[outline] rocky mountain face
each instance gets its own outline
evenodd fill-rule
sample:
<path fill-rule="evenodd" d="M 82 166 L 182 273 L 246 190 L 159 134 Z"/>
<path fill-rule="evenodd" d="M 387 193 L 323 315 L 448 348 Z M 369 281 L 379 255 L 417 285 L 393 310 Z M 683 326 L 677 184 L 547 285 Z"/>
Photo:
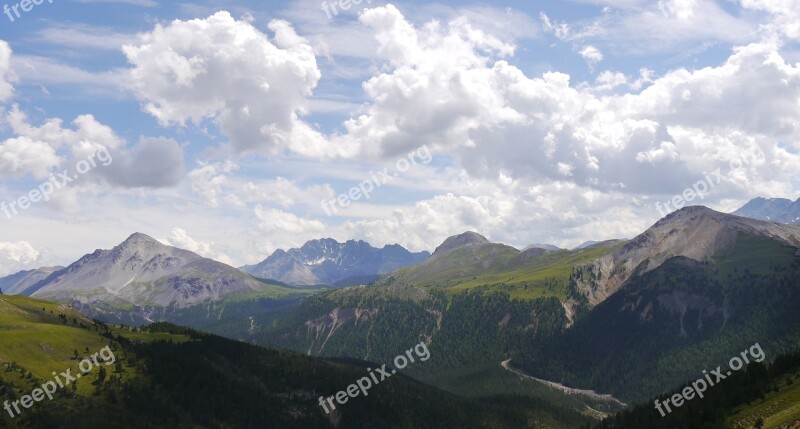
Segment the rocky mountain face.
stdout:
<path fill-rule="evenodd" d="M 208 300 L 218 300 L 232 294 L 258 292 L 265 288 L 265 284 L 232 267 L 200 256 L 190 251 L 164 245 L 145 234 L 135 233 L 119 245 L 109 250 L 97 250 L 65 268 L 57 271 L 23 291 L 22 295 L 61 301 L 78 301 L 82 303 L 127 304 L 182 308 L 202 303 Z"/>
<path fill-rule="evenodd" d="M 257 277 L 276 280 L 294 285 L 334 284 L 350 278 L 358 278 L 387 273 L 411 265 L 418 264 L 430 256 L 429 252 L 412 253 L 399 245 L 387 245 L 380 249 L 373 247 L 367 242 L 350 240 L 343 244 L 329 238 L 309 241 L 301 247 L 288 250 L 278 250 L 259 264 L 241 267 L 243 271 Z"/>
<path fill-rule="evenodd" d="M 602 257 L 588 264 L 576 267 L 572 276 L 579 301 L 584 299 L 589 307 L 594 307 L 616 292 L 634 274 L 640 275 L 653 270 L 663 264 L 668 259 L 681 256 L 700 262 L 708 261 L 718 252 L 731 246 L 741 234 L 748 234 L 772 239 L 789 246 L 800 248 L 800 226 L 773 223 L 720 213 L 702 206 L 691 206 L 674 212 L 659 221 L 646 231 L 628 242 L 614 253 Z M 568 305 L 575 305 L 577 300 L 571 300 Z"/>
<path fill-rule="evenodd" d="M 766 199 L 766 198 L 759 197 L 750 201 L 732 214 L 735 215 L 760 220 L 792 224 L 800 224 L 800 198 L 793 202 L 789 199 L 779 198 Z"/>
<path fill-rule="evenodd" d="M 11 275 L 1 278 L 0 279 L 0 289 L 5 294 L 14 295 L 22 292 L 31 286 L 46 278 L 57 271 L 64 268 L 60 266 L 54 267 L 45 267 L 37 269 L 21 271 Z"/>

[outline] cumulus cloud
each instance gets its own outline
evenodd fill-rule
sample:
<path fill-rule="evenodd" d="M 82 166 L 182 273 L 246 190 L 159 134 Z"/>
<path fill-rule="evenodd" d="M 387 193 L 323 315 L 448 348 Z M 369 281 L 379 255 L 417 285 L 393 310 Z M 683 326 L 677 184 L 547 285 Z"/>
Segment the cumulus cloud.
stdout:
<path fill-rule="evenodd" d="M 4 40 L 0 40 L 0 102 L 8 100 L 13 95 L 13 89 L 12 80 L 13 76 L 11 70 L 10 63 L 12 51 L 8 43 Z"/>
<path fill-rule="evenodd" d="M 105 177 L 112 185 L 131 188 L 139 187 L 156 188 L 177 186 L 184 176 L 184 161 L 183 152 L 180 146 L 174 139 L 163 138 L 142 138 L 137 146 L 129 151 L 117 161 L 112 169 L 103 170 Z"/>
<path fill-rule="evenodd" d="M 226 264 L 232 265 L 233 263 L 230 257 L 223 253 L 216 251 L 214 243 L 195 240 L 183 229 L 177 227 L 172 229 L 167 239 L 161 240 L 165 244 L 194 252 L 201 256 L 213 259 Z"/>
<path fill-rule="evenodd" d="M 144 103 L 144 109 L 165 126 L 173 124 L 184 125 L 188 122 L 200 124 L 205 120 L 213 120 L 227 136 L 235 152 L 256 151 L 274 152 L 302 138 L 309 139 L 313 146 L 324 145 L 324 140 L 313 128 L 302 122 L 301 116 L 305 111 L 306 100 L 321 77 L 312 48 L 286 21 L 276 20 L 269 23 L 272 38 L 258 30 L 249 22 L 235 19 L 227 12 L 219 12 L 207 18 L 184 21 L 176 20 L 167 25 L 157 25 L 151 32 L 142 34 L 137 42 L 124 46 L 123 51 L 133 68 L 129 71 L 133 89 Z"/>
<path fill-rule="evenodd" d="M 479 121 L 487 126 L 504 121 L 523 120 L 522 116 L 503 105 L 503 100 L 486 84 L 491 82 L 491 72 L 483 67 L 489 59 L 511 55 L 515 47 L 474 28 L 464 19 L 453 20 L 445 29 L 433 21 L 419 30 L 410 24 L 393 5 L 369 10 L 361 15 L 361 21 L 374 30 L 381 56 L 392 70 L 374 77 L 362 84 L 371 102 L 367 113 L 346 122 L 348 137 L 359 142 L 364 153 L 394 156 L 425 144 L 434 146 L 454 142 L 466 142 L 469 138 L 468 131 Z"/>
<path fill-rule="evenodd" d="M 768 36 L 772 36 L 783 37 L 794 40 L 800 39 L 800 0 L 740 0 L 741 5 L 746 9 L 769 12 L 773 17 L 773 20 L 764 26 Z"/>
<path fill-rule="evenodd" d="M 643 88 L 642 92 L 606 94 L 597 91 L 626 85 L 628 78 L 621 74 L 603 73 L 595 86 L 573 85 L 569 75 L 550 71 L 539 77 L 529 77 L 505 59 L 513 53 L 513 47 L 469 26 L 469 22 L 455 20 L 445 25 L 430 23 L 418 28 L 408 22 L 396 8 L 389 6 L 365 11 L 360 21 L 374 29 L 384 63 L 384 72 L 363 84 L 370 101 L 366 113 L 347 122 L 348 136 L 362 142 L 364 151 L 386 157 L 423 143 L 453 155 L 472 177 L 495 178 L 498 172 L 534 183 L 569 179 L 578 185 L 606 192 L 622 191 L 637 194 L 662 194 L 684 189 L 688 178 L 710 171 L 731 160 L 742 145 L 757 145 L 769 153 L 791 158 L 794 166 L 798 158 L 777 147 L 778 142 L 796 146 L 800 132 L 797 116 L 800 85 L 798 67 L 787 63 L 774 45 L 763 43 L 737 48 L 723 65 L 696 70 L 678 69 L 655 79 L 647 69 L 628 87 Z M 769 159 L 765 165 L 752 166 L 753 180 L 727 192 L 741 197 L 758 188 L 770 163 Z M 770 173 L 789 182 L 797 175 L 784 164 Z M 709 141 L 717 141 L 716 157 L 708 157 Z M 695 139 L 688 139 L 682 130 L 690 130 Z"/>
<path fill-rule="evenodd" d="M 99 122 L 93 115 L 80 115 L 72 121 L 72 128 L 65 126 L 60 118 L 52 118 L 37 126 L 30 123 L 26 114 L 15 105 L 6 116 L 6 121 L 17 136 L 0 143 L 0 174 L 21 176 L 29 174 L 37 178 L 44 178 L 53 173 L 55 168 L 66 168 L 73 171 L 78 162 L 92 158 L 101 150 L 111 156 L 105 163 L 98 165 L 72 185 L 94 183 L 107 184 L 113 187 L 128 188 L 144 187 L 149 188 L 173 186 L 179 183 L 184 173 L 183 152 L 176 141 L 165 138 L 142 138 L 136 146 L 129 147 L 124 139 L 118 136 L 112 128 Z"/>
<path fill-rule="evenodd" d="M 623 195 L 618 193 L 605 194 L 567 182 L 553 182 L 547 185 L 498 187 L 488 182 L 477 186 L 487 190 L 476 196 L 446 194 L 420 201 L 409 207 L 397 208 L 383 218 L 346 222 L 334 232 L 337 237 L 365 239 L 375 246 L 397 243 L 415 251 L 432 250 L 448 237 L 467 231 L 477 231 L 487 236 L 490 240 L 522 247 L 533 242 L 547 242 L 566 247 L 574 246 L 588 237 L 604 239 L 628 237 L 645 229 L 648 221 L 624 204 Z"/>
<path fill-rule="evenodd" d="M 604 57 L 601 51 L 595 47 L 590 45 L 587 45 L 580 50 L 579 53 L 584 59 L 591 68 L 592 68 L 597 64 L 602 61 Z"/>
<path fill-rule="evenodd" d="M 223 189 L 228 183 L 230 173 L 238 169 L 238 165 L 231 161 L 217 163 L 211 163 L 199 162 L 199 166 L 190 171 L 187 176 L 190 185 L 193 192 L 203 197 L 205 201 L 213 207 L 219 207 L 221 202 L 220 198 L 224 196 Z"/>
<path fill-rule="evenodd" d="M 258 228 L 255 234 L 256 238 L 255 248 L 263 255 L 268 255 L 280 248 L 299 247 L 307 241 L 313 239 L 320 238 L 326 231 L 325 225 L 317 219 L 301 217 L 289 212 L 274 208 L 265 207 L 259 204 L 253 209 Z"/>
<path fill-rule="evenodd" d="M 53 147 L 45 142 L 33 140 L 27 137 L 23 136 L 22 137 L 10 138 L 4 141 L 0 142 L 0 174 L 7 176 L 18 176 L 31 175 L 39 179 L 48 177 L 51 170 L 59 165 L 61 161 Z"/>
<path fill-rule="evenodd" d="M 231 161 L 205 163 L 201 161 L 197 167 L 188 173 L 188 178 L 193 192 L 201 197 L 209 205 L 213 207 L 219 207 L 223 204 L 235 207 L 248 207 L 253 204 L 262 203 L 268 203 L 287 208 L 300 204 L 307 206 L 319 206 L 321 200 L 333 198 L 334 192 L 331 186 L 327 184 L 318 184 L 303 186 L 288 178 L 279 176 L 272 180 L 266 179 L 257 180 L 233 175 L 240 167 Z"/>
<path fill-rule="evenodd" d="M 624 74 L 619 72 L 603 71 L 596 79 L 596 84 L 595 88 L 601 90 L 610 90 L 628 84 L 628 77 Z"/>
<path fill-rule="evenodd" d="M 15 273 L 22 270 L 34 268 L 40 260 L 41 254 L 28 241 L 18 241 L 16 242 L 0 242 L 0 277 Z"/>

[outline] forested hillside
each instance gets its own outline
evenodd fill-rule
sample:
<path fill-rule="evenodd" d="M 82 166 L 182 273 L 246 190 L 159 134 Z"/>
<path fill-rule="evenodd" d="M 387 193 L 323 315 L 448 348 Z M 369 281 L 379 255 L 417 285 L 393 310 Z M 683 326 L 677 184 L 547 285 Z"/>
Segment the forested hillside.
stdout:
<path fill-rule="evenodd" d="M 0 402 L 17 400 L 51 378 L 50 372 L 76 367 L 76 359 L 108 345 L 116 357 L 116 363 L 59 390 L 52 401 L 38 403 L 18 416 L 0 415 L 0 428 L 66 428 L 109 427 L 139 429 L 143 427 L 164 428 L 189 427 L 220 428 L 324 428 L 420 427 L 445 428 L 477 427 L 482 428 L 529 427 L 567 428 L 587 422 L 587 418 L 571 411 L 563 410 L 529 397 L 506 395 L 476 400 L 460 398 L 398 375 L 372 388 L 367 396 L 354 399 L 327 416 L 317 402 L 319 397 L 333 395 L 365 375 L 367 362 L 356 364 L 332 363 L 290 352 L 269 350 L 167 324 L 155 324 L 142 329 L 114 326 L 91 320 L 65 306 L 27 298 L 0 296 L 0 366 Z M 410 347 L 405 344 L 395 354 Z"/>
<path fill-rule="evenodd" d="M 662 416 L 656 409 L 653 400 L 618 414 L 596 425 L 585 427 L 597 429 L 664 429 L 687 428 L 720 429 L 769 429 L 793 422 L 800 423 L 800 352 L 778 356 L 772 364 L 752 363 L 746 369 L 735 373 L 706 391 L 702 399 L 696 397 Z M 682 387 L 657 398 L 661 402 L 671 396 L 680 392 Z"/>
<path fill-rule="evenodd" d="M 561 382 L 572 387 L 589 388 L 615 395 L 634 402 L 653 396 L 695 376 L 700 371 L 726 361 L 732 353 L 759 341 L 771 357 L 796 349 L 800 342 L 800 259 L 795 255 L 796 249 L 761 238 L 742 237 L 733 248 L 705 264 L 685 258 L 673 258 L 657 269 L 631 279 L 624 288 L 577 321 L 574 327 L 529 349 L 518 365 L 527 372 L 542 378 Z"/>

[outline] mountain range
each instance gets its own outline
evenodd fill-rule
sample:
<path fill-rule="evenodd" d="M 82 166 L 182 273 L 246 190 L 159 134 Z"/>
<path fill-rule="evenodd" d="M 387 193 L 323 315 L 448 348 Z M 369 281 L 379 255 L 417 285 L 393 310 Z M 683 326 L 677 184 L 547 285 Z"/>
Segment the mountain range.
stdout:
<path fill-rule="evenodd" d="M 0 279 L 0 289 L 6 294 L 14 295 L 15 294 L 20 294 L 30 287 L 46 278 L 55 272 L 65 268 L 60 266 L 56 266 L 54 267 L 46 267 L 30 270 L 24 270 Z"/>
<path fill-rule="evenodd" d="M 502 390 L 498 385 L 509 381 L 502 369 L 563 385 L 602 402 L 584 405 L 613 407 L 614 402 L 638 403 L 691 379 L 700 369 L 712 367 L 755 342 L 769 343 L 772 354 L 787 353 L 800 346 L 800 249 L 800 226 L 761 221 L 718 212 L 695 205 L 674 212 L 630 240 L 611 240 L 581 249 L 550 251 L 535 248 L 523 252 L 471 232 L 448 238 L 425 262 L 386 274 L 370 286 L 351 287 L 315 295 L 297 307 L 257 324 L 264 327 L 247 336 L 253 343 L 299 351 L 318 356 L 348 356 L 371 360 L 387 360 L 400 344 L 425 339 L 434 358 L 412 375 L 420 380 L 456 394 L 492 394 Z M 600 392 L 616 398 L 607 402 Z"/>
<path fill-rule="evenodd" d="M 758 197 L 753 199 L 732 214 L 745 217 L 774 222 L 793 224 L 800 224 L 800 197 L 795 201 L 783 198 L 769 198 Z"/>
<path fill-rule="evenodd" d="M 364 241 L 349 240 L 343 244 L 329 238 L 309 241 L 299 248 L 294 248 L 287 251 L 278 250 L 258 264 L 245 266 L 240 269 L 254 276 L 276 280 L 294 285 L 307 285 L 324 284 L 331 285 L 350 279 L 356 280 L 374 275 L 384 274 L 406 266 L 420 263 L 430 256 L 429 252 L 412 253 L 397 244 L 385 246 L 379 249 Z"/>
<path fill-rule="evenodd" d="M 547 427 L 565 428 L 579 416 L 595 419 L 619 411 L 624 404 L 638 404 L 678 387 L 758 341 L 771 357 L 798 350 L 800 341 L 800 226 L 722 213 L 698 205 L 674 211 L 631 240 L 606 240 L 570 250 L 533 245 L 522 251 L 471 231 L 449 237 L 431 253 L 412 253 L 396 245 L 377 249 L 362 241 L 314 240 L 297 249 L 278 251 L 259 264 L 239 269 L 169 246 L 137 232 L 114 249 L 94 251 L 69 266 L 23 272 L 0 280 L 4 291 L 67 304 L 101 320 L 144 324 L 165 319 L 265 347 L 283 349 L 317 357 L 387 363 L 410 345 L 424 342 L 431 351 L 431 360 L 404 372 L 418 381 L 451 394 L 483 401 L 509 394 L 535 399 L 538 409 L 558 408 L 572 414 Z"/>

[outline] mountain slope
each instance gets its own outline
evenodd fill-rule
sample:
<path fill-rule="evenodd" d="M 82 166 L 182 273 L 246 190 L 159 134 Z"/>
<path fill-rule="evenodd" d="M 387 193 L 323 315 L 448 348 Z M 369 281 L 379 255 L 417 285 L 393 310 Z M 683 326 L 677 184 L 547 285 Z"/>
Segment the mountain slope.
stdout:
<path fill-rule="evenodd" d="M 11 275 L 1 278 L 0 279 L 0 289 L 3 293 L 11 295 L 18 294 L 24 291 L 28 288 L 46 278 L 55 272 L 64 268 L 64 267 L 57 266 L 55 267 L 45 267 L 33 270 L 21 271 Z"/>
<path fill-rule="evenodd" d="M 746 217 L 754 219 L 791 224 L 800 224 L 800 198 L 793 202 L 789 199 L 779 198 L 768 199 L 760 197 L 756 197 L 747 203 L 739 209 L 732 213 L 734 215 Z"/>
<path fill-rule="evenodd" d="M 76 300 L 83 303 L 102 302 L 184 308 L 211 300 L 217 300 L 233 295 L 266 293 L 280 288 L 262 282 L 229 266 L 200 256 L 192 252 L 165 245 L 143 234 L 136 233 L 111 250 L 98 250 L 80 259 L 66 268 L 56 272 L 26 290 L 25 295 L 54 300 Z M 290 290 L 285 288 L 280 291 L 288 294 Z"/>
<path fill-rule="evenodd" d="M 693 206 L 681 209 L 666 216 L 643 233 L 631 240 L 614 252 L 577 268 L 572 278 L 575 299 L 569 304 L 574 307 L 577 302 L 583 302 L 592 308 L 616 292 L 634 274 L 639 275 L 655 269 L 670 258 L 682 256 L 701 262 L 707 261 L 718 252 L 734 244 L 740 233 L 769 238 L 779 243 L 800 248 L 800 226 L 778 224 L 720 213 L 702 206 Z"/>
<path fill-rule="evenodd" d="M 561 410 L 529 398 L 499 396 L 479 401 L 457 397 L 410 380 L 400 373 L 369 389 L 369 395 L 353 398 L 328 416 L 317 403 L 320 396 L 329 397 L 367 375 L 367 362 L 328 362 L 294 353 L 264 349 L 168 324 L 156 324 L 140 331 L 97 323 L 63 305 L 20 296 L 0 296 L 0 377 L 0 403 L 17 400 L 52 377 L 51 372 L 70 369 L 73 375 L 79 374 L 77 356 L 81 359 L 107 346 L 113 353 L 113 358 L 68 385 L 56 391 L 53 399 L 32 406 L 12 419 L 4 410 L 0 415 L 0 427 L 12 429 L 57 427 L 61 428 L 112 427 L 121 429 L 193 427 L 214 428 L 415 428 L 419 427 L 458 428 L 546 427 L 555 429 L 574 427 L 590 421 L 576 413 Z"/>
<path fill-rule="evenodd" d="M 713 368 L 758 341 L 770 356 L 791 351 L 800 343 L 800 258 L 797 247 L 790 246 L 774 238 L 739 232 L 731 243 L 701 262 L 684 256 L 672 257 L 654 269 L 631 276 L 618 291 L 578 318 L 570 329 L 528 350 L 517 365 L 533 376 L 562 383 L 570 387 L 608 392 L 630 403 L 636 403 L 676 387 L 679 383 L 697 376 L 699 371 Z"/>
<path fill-rule="evenodd" d="M 460 279 L 475 276 L 493 268 L 507 264 L 521 252 L 510 246 L 489 242 L 485 237 L 473 232 L 467 232 L 462 234 L 448 238 L 435 250 L 432 256 L 420 264 L 395 271 L 378 281 L 378 284 L 394 284 L 417 285 L 440 287 L 450 287 Z"/>
<path fill-rule="evenodd" d="M 618 241 L 604 242 L 585 249 L 551 251 L 540 248 L 533 248 L 521 251 L 507 245 L 491 242 L 479 234 L 469 232 L 446 239 L 429 259 L 417 265 L 404 268 L 385 275 L 374 284 L 379 286 L 398 285 L 443 288 L 452 293 L 478 288 L 487 288 L 493 292 L 506 292 L 513 298 L 534 299 L 553 297 L 565 300 L 570 275 L 576 265 L 594 260 L 610 252 L 621 245 Z"/>
<path fill-rule="evenodd" d="M 375 248 L 363 241 L 350 240 L 344 243 L 329 239 L 313 240 L 308 242 L 300 248 L 291 249 L 288 251 L 278 250 L 259 264 L 241 267 L 243 271 L 258 277 L 278 280 L 294 285 L 334 284 L 347 279 L 383 274 L 410 265 L 417 264 L 431 255 L 427 252 L 412 253 L 398 245 L 387 245 L 380 249 Z"/>
<path fill-rule="evenodd" d="M 67 303 L 83 312 L 104 321 L 137 325 L 159 321 L 168 321 L 206 327 L 213 320 L 223 324 L 235 319 L 237 324 L 248 325 L 247 318 L 256 312 L 296 304 L 297 299 L 319 291 L 312 288 L 298 288 L 272 281 L 255 278 L 235 268 L 200 256 L 192 252 L 165 245 L 143 234 L 136 233 L 111 250 L 96 250 L 67 267 L 56 271 L 25 289 L 20 294 Z M 220 331 L 228 332 L 230 328 L 221 326 Z"/>

